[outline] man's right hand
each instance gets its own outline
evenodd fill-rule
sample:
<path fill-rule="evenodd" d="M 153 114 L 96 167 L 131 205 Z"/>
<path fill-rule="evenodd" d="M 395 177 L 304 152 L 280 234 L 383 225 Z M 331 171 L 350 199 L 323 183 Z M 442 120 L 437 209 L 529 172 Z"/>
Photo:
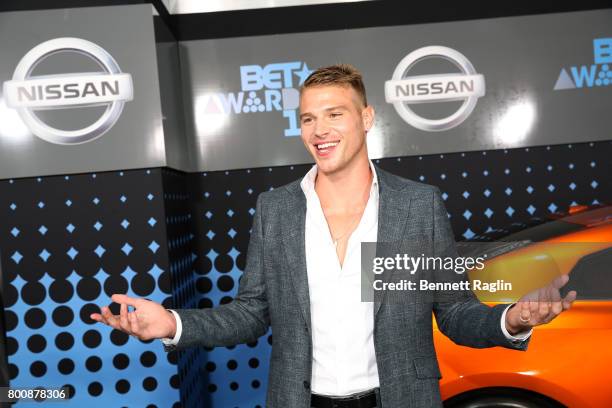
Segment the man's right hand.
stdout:
<path fill-rule="evenodd" d="M 94 320 L 100 322 L 143 340 L 167 338 L 174 338 L 176 331 L 176 321 L 173 314 L 158 303 L 140 298 L 131 298 L 125 295 L 119 294 L 115 294 L 110 298 L 115 302 L 120 304 L 120 315 L 113 315 L 107 305 L 101 308 L 101 314 L 95 312 L 89 316 Z M 135 308 L 133 312 L 128 312 L 128 305 Z"/>

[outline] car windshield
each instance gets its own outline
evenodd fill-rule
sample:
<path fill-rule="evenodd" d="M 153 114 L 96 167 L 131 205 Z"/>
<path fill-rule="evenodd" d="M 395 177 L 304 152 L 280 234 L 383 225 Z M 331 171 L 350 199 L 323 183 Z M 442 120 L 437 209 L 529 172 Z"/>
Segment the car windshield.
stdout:
<path fill-rule="evenodd" d="M 561 220 L 536 217 L 521 223 L 516 222 L 505 228 L 501 229 L 490 229 L 486 232 L 480 235 L 475 236 L 469 240 L 457 243 L 457 250 L 460 255 L 464 257 L 470 256 L 475 257 L 479 256 L 486 252 L 489 259 L 528 245 L 531 243 L 543 241 L 567 234 L 584 228 L 583 225 L 565 222 Z M 477 243 L 482 243 L 485 245 L 477 245 Z"/>
<path fill-rule="evenodd" d="M 558 237 L 576 231 L 583 229 L 583 225 L 573 223 L 569 223 L 561 220 L 554 220 L 543 218 L 535 218 L 523 223 L 512 223 L 509 227 L 501 229 L 492 229 L 482 234 L 473 237 L 469 242 L 490 242 L 501 241 L 505 242 L 522 241 L 538 242 Z"/>

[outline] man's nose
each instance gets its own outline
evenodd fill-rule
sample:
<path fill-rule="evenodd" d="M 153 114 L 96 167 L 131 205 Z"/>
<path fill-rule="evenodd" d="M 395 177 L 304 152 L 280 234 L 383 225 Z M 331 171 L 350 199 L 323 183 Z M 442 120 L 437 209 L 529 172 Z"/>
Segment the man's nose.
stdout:
<path fill-rule="evenodd" d="M 316 137 L 323 138 L 327 136 L 329 132 L 329 126 L 322 121 L 318 121 L 315 126 L 314 133 Z"/>

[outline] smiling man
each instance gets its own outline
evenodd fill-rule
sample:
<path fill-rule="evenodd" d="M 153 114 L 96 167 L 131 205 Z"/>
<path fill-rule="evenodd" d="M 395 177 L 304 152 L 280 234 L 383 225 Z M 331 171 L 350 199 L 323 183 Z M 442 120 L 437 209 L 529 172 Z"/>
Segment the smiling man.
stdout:
<path fill-rule="evenodd" d="M 151 301 L 113 294 L 112 300 L 122 305 L 120 315 L 114 317 L 106 306 L 92 318 L 145 340 L 162 337 L 167 350 L 198 346 L 226 346 L 254 341 L 272 327 L 274 342 L 272 349 L 266 407 L 276 408 L 343 407 L 374 408 L 440 407 L 439 370 L 434 350 L 431 317 L 433 313 L 442 332 L 458 344 L 479 348 L 497 346 L 526 350 L 533 326 L 546 323 L 571 306 L 576 294 L 572 291 L 562 300 L 558 290 L 568 279 L 561 277 L 534 295 L 554 301 L 522 301 L 515 305 L 485 306 L 468 290 L 434 298 L 417 304 L 408 302 L 361 301 L 360 242 L 406 242 L 419 237 L 436 250 L 449 247 L 454 252 L 454 240 L 439 190 L 435 187 L 397 177 L 375 166 L 368 158 L 366 138 L 374 123 L 375 111 L 367 102 L 365 89 L 360 72 L 348 65 L 336 65 L 315 70 L 301 88 L 300 103 L 301 138 L 316 163 L 304 178 L 259 196 L 251 234 L 246 266 L 237 296 L 231 303 L 212 309 L 167 310 Z M 128 312 L 128 304 L 136 310 Z"/>

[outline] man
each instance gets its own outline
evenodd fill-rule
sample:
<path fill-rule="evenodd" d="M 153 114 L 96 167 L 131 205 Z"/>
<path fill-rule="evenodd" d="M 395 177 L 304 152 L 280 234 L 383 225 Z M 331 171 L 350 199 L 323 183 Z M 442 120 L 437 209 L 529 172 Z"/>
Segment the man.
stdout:
<path fill-rule="evenodd" d="M 165 337 L 166 350 L 197 346 L 225 346 L 253 341 L 272 327 L 273 341 L 266 406 L 282 408 L 328 407 L 332 406 L 394 408 L 442 406 L 438 382 L 440 375 L 433 343 L 431 315 L 433 311 L 441 331 L 457 343 L 473 347 L 501 346 L 521 350 L 526 349 L 533 326 L 545 323 L 571 306 L 575 291 L 562 300 L 557 289 L 568 279 L 564 276 L 540 292 L 555 302 L 521 302 L 517 305 L 489 307 L 480 303 L 471 292 L 416 303 L 387 301 L 379 297 L 373 302 L 362 302 L 360 288 L 360 242 L 430 242 L 435 255 L 446 248 L 454 249 L 454 240 L 438 188 L 393 176 L 374 165 L 368 159 L 366 137 L 374 122 L 375 110 L 368 105 L 360 72 L 348 65 L 337 65 L 319 69 L 311 74 L 302 87 L 300 97 L 301 139 L 317 163 L 304 178 L 259 196 L 251 234 L 246 266 L 236 299 L 215 309 L 166 311 L 161 305 L 142 299 L 132 299 L 124 295 L 113 295 L 112 300 L 121 304 L 120 315 L 114 317 L 106 306 L 92 318 L 145 340 Z M 127 313 L 129 304 L 135 311 Z"/>

